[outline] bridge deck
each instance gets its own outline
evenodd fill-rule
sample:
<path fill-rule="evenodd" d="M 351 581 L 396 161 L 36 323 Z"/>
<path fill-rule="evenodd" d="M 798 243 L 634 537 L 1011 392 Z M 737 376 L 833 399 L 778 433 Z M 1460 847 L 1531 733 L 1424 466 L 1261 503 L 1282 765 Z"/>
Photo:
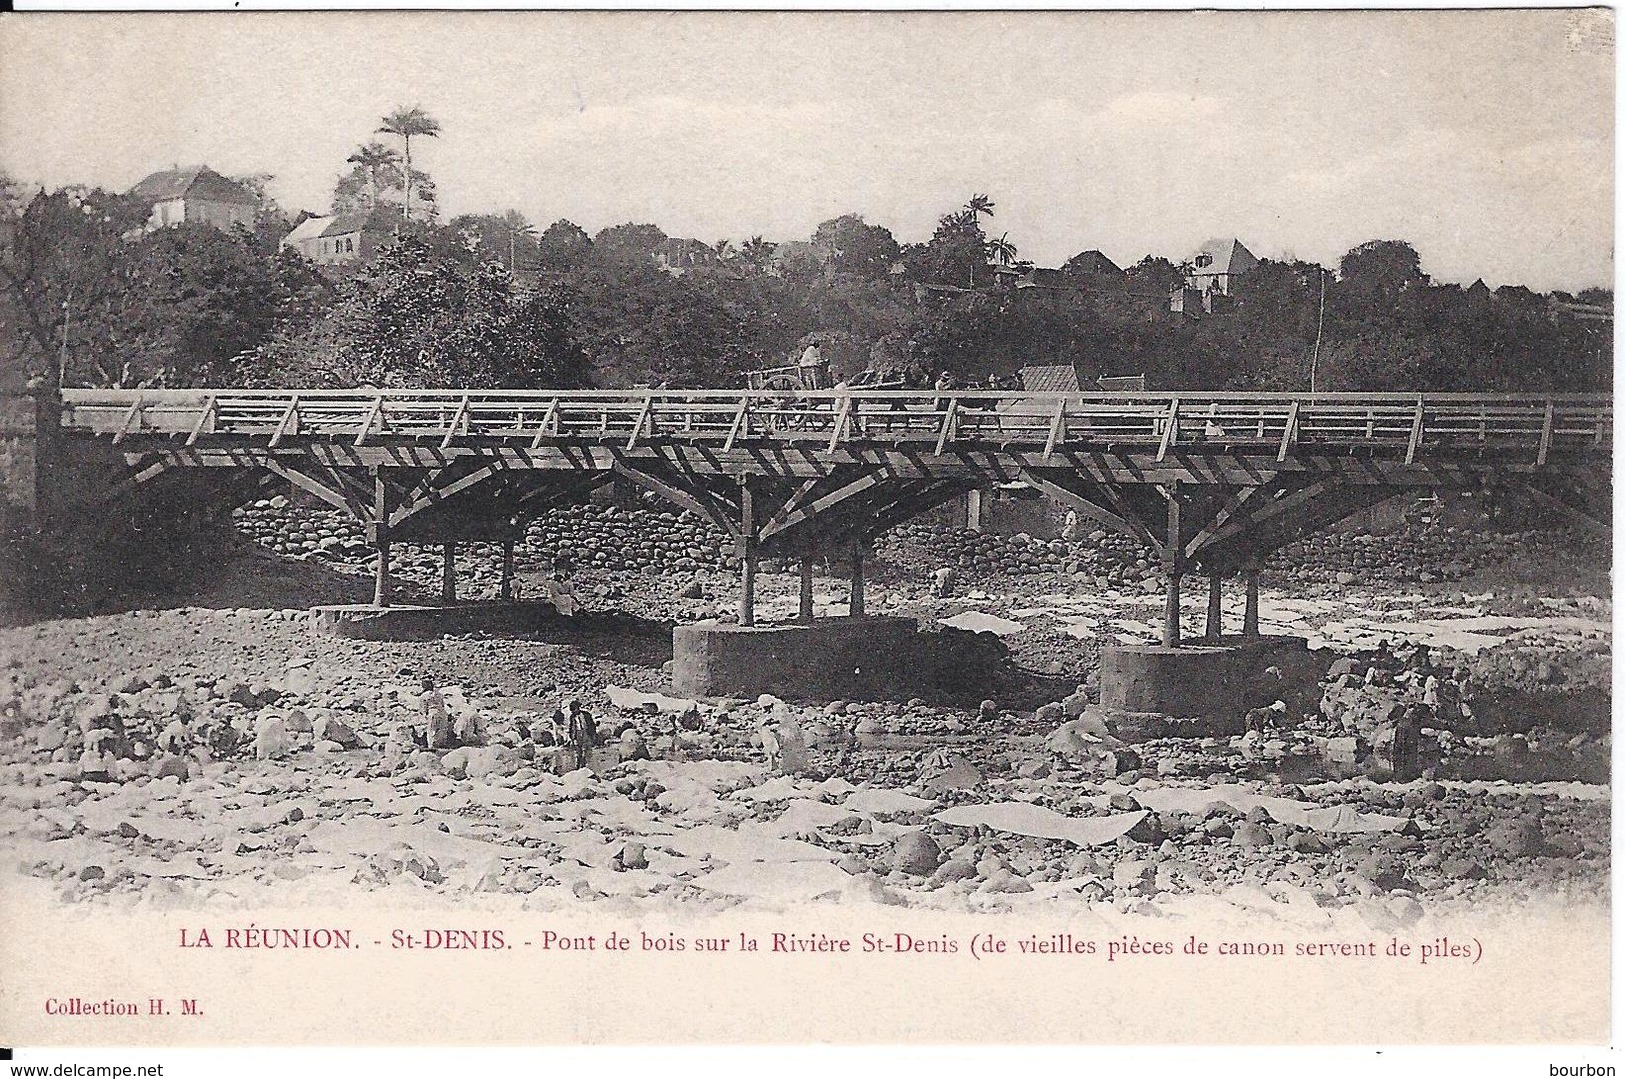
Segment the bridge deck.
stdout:
<path fill-rule="evenodd" d="M 783 445 L 832 452 L 855 442 L 930 451 L 934 456 L 971 448 L 1040 449 L 1046 458 L 1063 451 L 1107 448 L 1152 451 L 1160 461 L 1170 450 L 1223 455 L 1273 453 L 1281 460 L 1300 453 L 1350 452 L 1410 462 L 1423 455 L 1496 450 L 1544 463 L 1552 453 L 1594 450 L 1612 440 L 1612 395 L 1386 394 L 1283 395 L 1224 393 L 1134 394 L 1104 393 L 1033 394 L 974 391 L 808 391 L 792 397 L 763 391 L 217 390 L 69 390 L 63 392 L 62 430 L 124 440 L 158 435 L 195 444 L 277 447 L 297 441 L 372 445 L 505 446 L 677 444 L 731 450 L 742 443 Z"/>
<path fill-rule="evenodd" d="M 239 499 L 269 483 L 287 483 L 355 515 L 378 547 L 376 599 L 387 603 L 389 543 L 499 536 L 510 545 L 521 522 L 617 476 L 711 522 L 732 538 L 742 568 L 741 623 L 751 625 L 755 559 L 764 554 L 801 556 L 849 543 L 854 570 L 853 611 L 861 614 L 862 542 L 969 490 L 1015 480 L 1027 484 L 1102 527 L 1132 537 L 1156 555 L 1167 577 L 1164 642 L 1180 641 L 1180 576 L 1198 569 L 1209 577 L 1209 628 L 1216 628 L 1220 578 L 1241 571 L 1248 579 L 1248 624 L 1256 626 L 1257 566 L 1270 551 L 1408 488 L 1500 486 L 1606 530 L 1611 490 L 1612 399 L 1610 395 L 1113 393 L 1026 393 L 833 390 L 786 394 L 769 391 L 222 390 L 63 392 L 59 432 L 97 462 L 110 489 L 78 496 L 65 516 L 89 515 L 121 498 Z"/>

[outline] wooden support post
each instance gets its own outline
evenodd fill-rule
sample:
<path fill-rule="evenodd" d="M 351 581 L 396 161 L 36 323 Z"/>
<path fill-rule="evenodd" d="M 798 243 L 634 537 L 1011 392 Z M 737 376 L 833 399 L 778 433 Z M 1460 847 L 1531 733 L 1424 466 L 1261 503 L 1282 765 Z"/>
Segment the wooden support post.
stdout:
<path fill-rule="evenodd" d="M 982 491 L 978 489 L 973 489 L 967 492 L 966 515 L 966 528 L 972 531 L 980 532 L 982 527 Z"/>
<path fill-rule="evenodd" d="M 455 567 L 456 549 L 456 544 L 454 540 L 446 540 L 443 544 L 443 558 L 441 592 L 442 604 L 448 606 L 456 603 L 456 571 Z"/>
<path fill-rule="evenodd" d="M 1245 600 L 1244 617 L 1242 633 L 1248 637 L 1256 637 L 1260 635 L 1259 622 L 1259 570 L 1257 566 L 1251 565 L 1245 569 Z"/>
<path fill-rule="evenodd" d="M 1208 581 L 1209 587 L 1206 617 L 1205 638 L 1211 641 L 1218 641 L 1222 636 L 1222 610 L 1221 577 L 1218 571 L 1210 573 Z"/>
<path fill-rule="evenodd" d="M 373 515 L 374 540 L 378 555 L 378 562 L 375 574 L 374 605 L 380 607 L 389 607 L 391 600 L 389 511 L 389 493 L 384 480 L 382 469 L 375 469 L 373 475 L 374 486 Z"/>
<path fill-rule="evenodd" d="M 863 537 L 855 533 L 852 538 L 851 553 L 851 596 L 849 604 L 849 615 L 853 618 L 865 617 L 863 546 Z"/>
<path fill-rule="evenodd" d="M 754 593 L 756 565 L 756 545 L 753 497 L 748 477 L 742 476 L 739 481 L 741 490 L 741 528 L 738 544 L 738 551 L 741 561 L 741 593 L 739 615 L 739 622 L 742 627 L 755 625 L 754 612 Z"/>
<path fill-rule="evenodd" d="M 503 538 L 503 558 L 499 590 L 499 596 L 502 601 L 510 601 L 512 597 L 512 585 L 514 573 L 515 547 L 515 537 L 510 533 Z"/>
<path fill-rule="evenodd" d="M 799 610 L 798 617 L 801 622 L 810 624 L 814 621 L 813 565 L 812 552 L 809 550 L 802 553 L 799 564 L 800 578 Z"/>
<path fill-rule="evenodd" d="M 1163 644 L 1167 647 L 1178 647 L 1181 642 L 1180 609 L 1180 578 L 1183 567 L 1183 547 L 1181 534 L 1179 485 L 1176 481 L 1168 487 L 1167 536 L 1162 562 L 1167 575 L 1163 635 Z"/>
<path fill-rule="evenodd" d="M 1180 576 L 1175 572 L 1169 572 L 1166 585 L 1163 636 L 1162 644 L 1166 647 L 1177 647 L 1181 644 L 1180 627 Z"/>

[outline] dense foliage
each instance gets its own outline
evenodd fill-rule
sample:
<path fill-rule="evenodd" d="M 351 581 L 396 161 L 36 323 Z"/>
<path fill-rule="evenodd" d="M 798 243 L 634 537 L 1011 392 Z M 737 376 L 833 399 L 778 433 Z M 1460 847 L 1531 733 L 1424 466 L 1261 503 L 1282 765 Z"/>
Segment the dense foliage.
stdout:
<path fill-rule="evenodd" d="M 379 254 L 364 266 L 318 267 L 276 245 L 297 220 L 265 199 L 253 230 L 229 232 L 198 224 L 144 231 L 145 209 L 120 196 L 79 188 L 30 193 L 7 181 L 0 193 L 0 363 L 10 384 L 36 377 L 73 385 L 702 385 L 738 385 L 747 369 L 784 363 L 814 341 L 842 377 L 867 369 L 949 371 L 966 381 L 1035 364 L 1075 364 L 1083 377 L 1145 373 L 1154 388 L 1302 390 L 1319 390 L 1592 389 L 1611 385 L 1611 323 L 1556 314 L 1552 300 L 1613 305 L 1608 290 L 1547 297 L 1523 289 L 1431 284 L 1416 250 L 1395 239 L 1361 244 L 1332 269 L 1299 262 L 1262 261 L 1214 311 L 1170 312 L 1169 294 L 1183 268 L 1154 255 L 1122 272 L 1097 272 L 1082 254 L 1048 276 L 995 279 L 989 257 L 1014 258 L 1013 244 L 983 230 L 995 207 L 984 195 L 943 216 L 928 243 L 901 246 L 887 229 L 850 213 L 824 222 L 806 240 L 775 244 L 756 236 L 735 243 L 674 240 L 653 223 L 625 223 L 590 234 L 567 220 L 538 229 L 515 212 L 434 220 L 428 180 L 413 179 L 415 215 L 377 211 L 390 225 Z M 352 157 L 334 198 L 340 208 L 375 209 L 405 194 L 404 156 L 371 142 Z"/>

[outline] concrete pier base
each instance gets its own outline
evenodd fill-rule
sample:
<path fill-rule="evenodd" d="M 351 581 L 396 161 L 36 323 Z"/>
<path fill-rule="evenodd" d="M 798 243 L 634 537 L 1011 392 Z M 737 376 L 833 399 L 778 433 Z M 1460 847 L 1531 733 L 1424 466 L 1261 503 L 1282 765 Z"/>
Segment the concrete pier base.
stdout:
<path fill-rule="evenodd" d="M 916 651 L 917 622 L 911 619 L 887 617 L 832 618 L 797 624 L 746 627 L 708 621 L 674 628 L 673 691 L 682 696 L 756 696 L 767 692 L 790 697 L 867 695 L 887 688 L 906 672 Z"/>
<path fill-rule="evenodd" d="M 1316 663 L 1304 637 L 1272 635 L 1255 637 L 1226 637 L 1210 642 L 1174 648 L 1157 645 L 1108 647 L 1103 653 L 1100 682 L 1101 707 L 1128 712 L 1157 713 L 1182 718 L 1236 719 L 1237 729 L 1247 706 L 1247 687 L 1256 684 L 1266 667 L 1281 667 L 1287 688 L 1307 679 L 1311 684 L 1318 678 Z"/>
<path fill-rule="evenodd" d="M 317 634 L 353 639 L 376 640 L 416 640 L 431 639 L 442 635 L 475 632 L 515 633 L 532 631 L 561 617 L 550 603 L 536 602 L 481 603 L 447 606 L 423 606 L 395 605 L 384 607 L 367 604 L 335 605 L 312 608 L 312 628 Z"/>
<path fill-rule="evenodd" d="M 817 698 L 898 699 L 929 694 L 974 676 L 1005 657 L 1004 645 L 991 635 L 955 631 L 921 632 L 915 619 L 870 615 L 862 618 L 822 618 L 810 623 L 747 627 L 710 621 L 676 627 L 673 636 L 672 691 L 683 696 L 753 696 L 769 693 L 793 699 Z"/>

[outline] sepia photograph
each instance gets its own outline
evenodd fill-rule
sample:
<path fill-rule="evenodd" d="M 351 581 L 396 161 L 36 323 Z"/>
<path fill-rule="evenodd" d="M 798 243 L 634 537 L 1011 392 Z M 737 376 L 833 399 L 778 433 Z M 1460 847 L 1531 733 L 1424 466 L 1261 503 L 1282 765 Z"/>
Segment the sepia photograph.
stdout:
<path fill-rule="evenodd" d="M 1606 1045 L 1610 1042 L 1615 62 L 1611 8 L 1464 11 L 7 13 L 0 21 L 0 1010 L 0 1045 L 20 1047 L 853 1043 Z"/>

